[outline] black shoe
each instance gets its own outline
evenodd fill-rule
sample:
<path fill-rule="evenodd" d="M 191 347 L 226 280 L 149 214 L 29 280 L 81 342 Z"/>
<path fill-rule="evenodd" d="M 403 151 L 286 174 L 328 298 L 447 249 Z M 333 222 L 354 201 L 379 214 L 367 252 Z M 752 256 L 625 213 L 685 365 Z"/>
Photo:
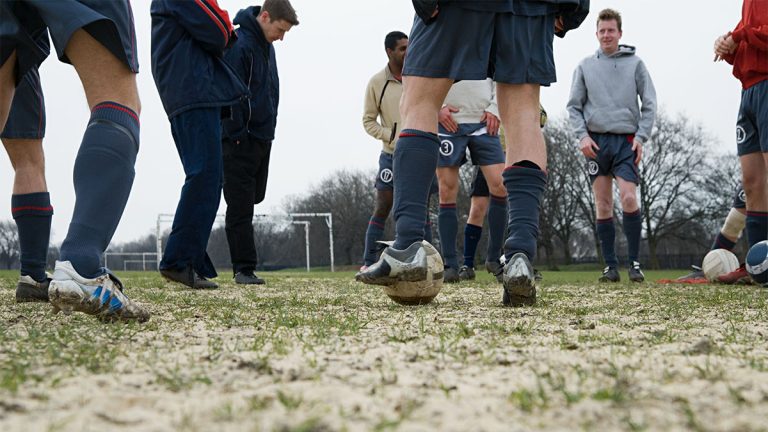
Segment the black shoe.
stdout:
<path fill-rule="evenodd" d="M 606 267 L 603 271 L 602 276 L 597 280 L 600 282 L 620 282 L 620 275 L 615 267 Z"/>
<path fill-rule="evenodd" d="M 457 283 L 461 281 L 461 278 L 459 273 L 458 270 L 452 267 L 445 267 L 444 272 L 444 280 L 443 278 L 444 283 Z"/>
<path fill-rule="evenodd" d="M 503 271 L 504 267 L 497 261 L 486 261 L 485 266 L 487 272 L 495 276 L 498 282 L 503 283 Z"/>
<path fill-rule="evenodd" d="M 421 241 L 412 244 L 404 250 L 400 250 L 388 247 L 383 251 L 379 261 L 378 261 L 364 270 L 359 271 L 355 276 L 355 280 L 368 284 L 389 286 L 401 281 L 406 282 L 417 282 L 427 280 L 428 266 L 427 259 L 428 249 L 423 246 Z"/>
<path fill-rule="evenodd" d="M 503 283 L 504 289 L 502 303 L 507 306 L 516 306 L 533 305 L 536 301 L 536 288 L 533 268 L 529 260 L 525 254 L 518 252 L 511 257 L 505 264 L 503 270 Z"/>
<path fill-rule="evenodd" d="M 16 289 L 16 302 L 49 302 L 48 289 L 51 278 L 49 277 L 39 282 L 35 280 L 30 276 L 26 275 L 20 277 Z"/>
<path fill-rule="evenodd" d="M 465 265 L 460 268 L 459 273 L 459 278 L 462 280 L 473 280 L 477 277 L 476 276 L 474 268 Z"/>
<path fill-rule="evenodd" d="M 707 279 L 701 267 L 695 265 L 691 265 L 692 272 L 684 276 L 677 278 L 678 281 L 685 281 L 697 279 Z"/>
<path fill-rule="evenodd" d="M 261 285 L 265 284 L 265 280 L 264 280 L 256 275 L 251 271 L 243 271 L 241 272 L 237 272 L 235 276 L 234 275 L 234 280 L 236 284 L 257 285 Z"/>
<path fill-rule="evenodd" d="M 633 282 L 644 282 L 644 275 L 641 270 L 640 263 L 634 260 L 628 271 L 629 279 Z"/>
<path fill-rule="evenodd" d="M 176 269 L 164 269 L 160 270 L 161 275 L 168 281 L 180 283 L 190 288 L 197 289 L 213 289 L 218 288 L 218 284 L 203 277 L 198 276 L 191 267 L 188 267 L 180 270 Z"/>

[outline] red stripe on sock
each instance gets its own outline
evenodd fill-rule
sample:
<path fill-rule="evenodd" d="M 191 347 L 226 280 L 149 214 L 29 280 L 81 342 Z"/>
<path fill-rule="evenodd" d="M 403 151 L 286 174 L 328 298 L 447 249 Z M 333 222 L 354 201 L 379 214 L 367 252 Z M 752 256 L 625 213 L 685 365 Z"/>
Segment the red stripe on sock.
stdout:
<path fill-rule="evenodd" d="M 24 206 L 20 207 L 16 207 L 11 209 L 12 213 L 23 211 L 33 210 L 36 211 L 53 211 L 53 207 L 51 206 L 44 207 L 32 206 Z"/>
<path fill-rule="evenodd" d="M 751 211 L 747 211 L 746 215 L 748 216 L 759 217 L 768 217 L 768 212 Z"/>
<path fill-rule="evenodd" d="M 613 222 L 613 218 L 609 218 L 605 219 L 597 219 L 596 222 L 598 224 L 602 224 L 611 223 Z"/>
<path fill-rule="evenodd" d="M 370 222 L 369 220 L 369 225 L 372 225 L 377 226 L 383 228 L 385 227 L 385 225 L 371 220 Z"/>
<path fill-rule="evenodd" d="M 128 114 L 140 125 L 140 121 L 138 115 L 132 110 L 128 108 L 124 107 L 120 105 L 109 103 L 103 103 L 98 105 L 93 108 L 93 112 L 94 112 L 100 109 L 115 109 L 124 112 Z"/>
<path fill-rule="evenodd" d="M 457 206 L 457 204 L 455 203 L 442 203 L 438 205 L 440 206 L 438 207 L 443 208 L 456 208 Z"/>

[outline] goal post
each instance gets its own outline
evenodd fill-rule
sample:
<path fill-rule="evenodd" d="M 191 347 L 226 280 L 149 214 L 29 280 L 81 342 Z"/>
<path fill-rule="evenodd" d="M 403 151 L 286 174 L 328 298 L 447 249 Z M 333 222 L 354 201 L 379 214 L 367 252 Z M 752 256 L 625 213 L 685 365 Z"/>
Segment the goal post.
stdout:
<path fill-rule="evenodd" d="M 330 266 L 331 272 L 335 272 L 334 242 L 332 213 L 290 213 L 286 215 L 276 214 L 257 214 L 253 216 L 252 224 L 267 223 L 274 223 L 279 220 L 285 221 L 288 225 L 299 225 L 304 226 L 305 236 L 306 269 L 310 272 L 310 241 L 309 230 L 311 223 L 305 218 L 323 218 L 328 229 L 329 235 L 329 250 Z M 157 215 L 156 226 L 156 247 L 157 265 L 159 269 L 160 260 L 159 257 L 162 257 L 163 248 L 162 239 L 162 229 L 167 224 L 172 223 L 174 214 L 162 213 Z M 221 223 L 225 220 L 225 214 L 217 214 L 215 221 Z"/>

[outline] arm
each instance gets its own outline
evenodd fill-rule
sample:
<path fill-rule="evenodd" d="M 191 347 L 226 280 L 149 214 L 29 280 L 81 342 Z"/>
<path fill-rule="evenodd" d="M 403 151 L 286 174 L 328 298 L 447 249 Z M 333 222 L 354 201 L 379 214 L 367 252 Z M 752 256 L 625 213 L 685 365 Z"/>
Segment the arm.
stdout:
<path fill-rule="evenodd" d="M 744 42 L 758 50 L 763 51 L 768 55 L 768 24 L 755 27 L 743 27 L 732 32 L 731 36 L 735 43 L 739 43 Z"/>
<path fill-rule="evenodd" d="M 563 38 L 568 31 L 578 28 L 587 16 L 589 14 L 590 2 L 589 0 L 580 0 L 575 4 L 571 4 L 567 6 L 562 6 L 556 24 L 556 30 L 555 34 L 559 37 Z"/>
<path fill-rule="evenodd" d="M 221 54 L 230 42 L 233 32 L 233 28 L 227 12 L 220 8 L 216 0 L 187 0 L 183 1 L 170 1 L 166 3 L 172 11 L 176 20 L 205 50 L 217 55 Z"/>
<path fill-rule="evenodd" d="M 588 132 L 586 122 L 583 111 L 583 107 L 587 100 L 587 89 L 585 84 L 581 64 L 575 70 L 573 75 L 571 88 L 569 98 L 566 109 L 569 115 L 569 120 L 572 130 L 579 141 L 588 136 Z"/>
<path fill-rule="evenodd" d="M 641 102 L 641 118 L 638 126 L 638 130 L 635 136 L 643 143 L 647 142 L 651 135 L 657 108 L 656 92 L 651 78 L 643 62 L 639 61 L 635 74 L 636 85 Z"/>
<path fill-rule="evenodd" d="M 374 80 L 372 79 L 368 84 L 365 94 L 364 102 L 363 125 L 367 133 L 374 138 L 384 141 L 388 141 L 392 133 L 392 129 L 383 127 L 378 121 L 379 114 L 378 99 L 380 95 L 376 94 L 374 87 Z"/>
<path fill-rule="evenodd" d="M 498 135 L 499 123 L 499 115 L 496 94 L 496 86 L 495 82 L 488 80 L 490 84 L 491 97 L 488 105 L 485 109 L 481 122 L 485 122 L 489 135 L 493 136 Z"/>

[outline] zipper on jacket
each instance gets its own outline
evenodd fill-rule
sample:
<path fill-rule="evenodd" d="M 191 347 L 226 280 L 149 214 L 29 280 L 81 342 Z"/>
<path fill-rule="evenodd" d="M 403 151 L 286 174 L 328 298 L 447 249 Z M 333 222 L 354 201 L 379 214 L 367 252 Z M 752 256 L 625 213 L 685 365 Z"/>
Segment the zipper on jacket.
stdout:
<path fill-rule="evenodd" d="M 253 63 L 253 56 L 250 56 L 250 64 L 248 81 L 247 83 L 249 94 L 250 96 L 251 83 L 252 79 Z M 246 129 L 248 133 L 249 135 L 250 133 L 250 124 L 252 113 L 252 109 L 249 97 L 248 104 L 248 117 L 246 125 Z"/>

